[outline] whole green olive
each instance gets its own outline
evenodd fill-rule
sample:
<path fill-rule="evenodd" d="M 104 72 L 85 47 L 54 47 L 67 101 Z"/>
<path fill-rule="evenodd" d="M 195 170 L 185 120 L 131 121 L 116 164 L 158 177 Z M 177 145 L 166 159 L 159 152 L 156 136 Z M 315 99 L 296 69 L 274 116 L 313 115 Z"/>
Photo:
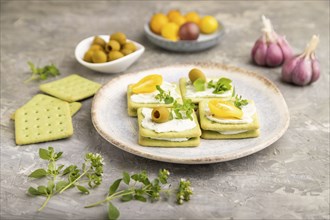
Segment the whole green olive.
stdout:
<path fill-rule="evenodd" d="M 112 61 L 120 58 L 124 56 L 121 52 L 117 51 L 110 51 L 108 55 L 108 61 Z"/>
<path fill-rule="evenodd" d="M 97 44 L 92 44 L 89 49 L 90 50 L 96 51 L 97 50 L 102 50 L 103 51 L 104 50 L 103 47 Z"/>
<path fill-rule="evenodd" d="M 92 57 L 92 56 L 94 52 L 93 50 L 88 50 L 84 55 L 83 60 L 87 62 L 91 62 L 92 63 L 93 62 Z"/>
<path fill-rule="evenodd" d="M 190 70 L 189 74 L 189 78 L 192 83 L 199 78 L 204 79 L 202 80 L 206 81 L 206 78 L 203 72 L 200 70 L 196 68 L 192 68 L 194 69 Z"/>
<path fill-rule="evenodd" d="M 110 40 L 114 40 L 118 41 L 121 45 L 124 45 L 126 42 L 126 35 L 124 33 L 120 32 L 117 32 L 115 33 L 110 36 Z"/>
<path fill-rule="evenodd" d="M 132 51 L 133 53 L 136 49 L 136 48 L 135 44 L 131 42 L 128 42 L 124 44 L 123 47 L 124 49 L 128 49 Z"/>
<path fill-rule="evenodd" d="M 107 57 L 105 53 L 106 52 L 104 52 L 100 50 L 95 50 L 97 51 L 94 51 L 92 55 L 92 59 L 93 63 L 102 63 L 107 62 Z"/>
<path fill-rule="evenodd" d="M 105 48 L 106 52 L 115 51 L 119 51 L 121 47 L 119 43 L 120 42 L 118 42 L 114 40 L 110 40 L 107 44 Z"/>
<path fill-rule="evenodd" d="M 100 47 L 104 48 L 106 44 L 105 40 L 98 36 L 95 36 L 93 40 L 92 44 L 96 44 L 102 46 Z"/>
<path fill-rule="evenodd" d="M 127 55 L 133 53 L 133 51 L 129 49 L 125 49 L 125 48 L 120 51 L 120 52 L 126 56 Z"/>
<path fill-rule="evenodd" d="M 170 112 L 166 107 L 160 106 L 158 107 L 153 108 L 151 115 L 152 119 L 152 121 L 158 123 L 162 123 L 166 122 L 170 120 Z"/>

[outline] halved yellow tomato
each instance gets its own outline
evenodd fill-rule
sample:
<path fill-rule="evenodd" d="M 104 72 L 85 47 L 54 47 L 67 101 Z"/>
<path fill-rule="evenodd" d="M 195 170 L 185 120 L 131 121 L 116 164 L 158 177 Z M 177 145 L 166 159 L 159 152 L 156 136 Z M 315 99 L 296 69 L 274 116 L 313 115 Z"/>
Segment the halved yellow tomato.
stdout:
<path fill-rule="evenodd" d="M 222 118 L 236 118 L 240 119 L 243 117 L 243 113 L 241 109 L 237 108 L 232 101 L 226 101 L 218 99 L 213 99 L 208 102 L 208 105 L 211 112 L 215 117 Z"/>
<path fill-rule="evenodd" d="M 150 93 L 155 91 L 157 85 L 161 85 L 163 81 L 163 79 L 161 75 L 155 74 L 151 74 L 153 75 L 149 75 L 143 78 L 138 82 L 132 86 L 132 92 L 135 93 Z"/>

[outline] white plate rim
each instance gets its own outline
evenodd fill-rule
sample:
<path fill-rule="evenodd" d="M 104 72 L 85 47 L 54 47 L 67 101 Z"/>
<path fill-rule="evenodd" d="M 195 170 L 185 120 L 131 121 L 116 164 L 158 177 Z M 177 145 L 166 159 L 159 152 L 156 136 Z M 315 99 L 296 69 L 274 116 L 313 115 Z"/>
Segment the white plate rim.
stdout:
<path fill-rule="evenodd" d="M 91 114 L 93 124 L 97 132 L 106 140 L 110 143 L 118 148 L 135 155 L 154 160 L 159 161 L 172 163 L 185 164 L 208 164 L 228 161 L 244 157 L 250 155 L 259 151 L 269 146 L 278 140 L 285 133 L 289 126 L 290 121 L 290 117 L 288 108 L 284 98 L 280 91 L 274 83 L 270 80 L 264 76 L 258 73 L 237 67 L 225 65 L 218 63 L 197 63 L 188 63 L 171 65 L 143 70 L 137 72 L 133 72 L 121 75 L 111 80 L 100 88 L 93 98 Z M 174 157 L 163 157 L 155 155 L 151 153 L 142 152 L 131 148 L 130 146 L 127 146 L 119 140 L 104 132 L 96 119 L 96 115 L 97 113 L 96 109 L 97 103 L 102 94 L 102 91 L 119 80 L 124 77 L 128 77 L 133 74 L 147 71 L 156 70 L 168 67 L 179 67 L 192 66 L 192 65 L 201 67 L 214 68 L 218 68 L 226 70 L 235 71 L 246 74 L 252 76 L 261 81 L 268 87 L 269 87 L 276 92 L 280 101 L 281 101 L 284 108 L 283 110 L 285 114 L 282 115 L 285 122 L 281 130 L 275 135 L 271 138 L 266 141 L 259 144 L 253 148 L 249 148 L 234 155 L 231 154 L 227 155 L 226 154 L 219 156 L 220 155 L 197 158 L 193 158 L 185 159 Z"/>

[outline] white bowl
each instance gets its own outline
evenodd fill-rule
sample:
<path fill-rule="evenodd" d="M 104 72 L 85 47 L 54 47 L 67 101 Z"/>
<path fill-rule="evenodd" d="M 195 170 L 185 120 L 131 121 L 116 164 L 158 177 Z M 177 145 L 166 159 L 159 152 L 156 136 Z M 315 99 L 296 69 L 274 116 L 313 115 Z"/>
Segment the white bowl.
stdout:
<path fill-rule="evenodd" d="M 117 73 L 125 71 L 128 67 L 132 65 L 143 53 L 145 49 L 144 46 L 134 41 L 130 40 L 128 40 L 128 42 L 132 42 L 136 45 L 137 49 L 136 51 L 130 54 L 116 60 L 107 62 L 105 63 L 90 63 L 83 60 L 83 57 L 85 53 L 89 48 L 90 47 L 95 36 L 91 36 L 83 40 L 76 46 L 75 51 L 75 57 L 79 63 L 83 65 L 88 68 L 98 72 L 107 73 Z M 109 40 L 109 35 L 96 35 L 104 39 L 107 43 Z"/>

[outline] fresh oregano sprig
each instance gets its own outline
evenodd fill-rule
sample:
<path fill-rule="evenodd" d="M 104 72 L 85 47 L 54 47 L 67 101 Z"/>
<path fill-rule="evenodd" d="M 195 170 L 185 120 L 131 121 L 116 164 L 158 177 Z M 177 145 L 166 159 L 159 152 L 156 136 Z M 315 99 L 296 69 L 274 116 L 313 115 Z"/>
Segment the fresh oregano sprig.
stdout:
<path fill-rule="evenodd" d="M 55 152 L 53 147 L 48 147 L 48 149 L 39 148 L 39 157 L 44 160 L 48 161 L 47 169 L 40 168 L 32 172 L 28 177 L 35 178 L 41 178 L 46 177 L 48 180 L 47 185 L 41 185 L 36 188 L 32 187 L 28 188 L 28 194 L 36 196 L 45 196 L 46 200 L 38 210 L 41 211 L 47 204 L 50 199 L 55 195 L 64 191 L 69 188 L 74 187 L 85 194 L 89 194 L 89 190 L 77 182 L 86 176 L 89 187 L 92 188 L 102 183 L 103 163 L 103 158 L 98 154 L 88 153 L 85 157 L 85 163 L 83 163 L 82 168 L 78 169 L 76 165 L 71 165 L 62 171 L 64 165 L 57 166 L 56 161 L 62 156 L 63 152 Z M 68 175 L 68 180 L 59 179 L 58 177 Z"/>
<path fill-rule="evenodd" d="M 54 76 L 60 75 L 60 73 L 57 67 L 53 64 L 47 65 L 43 67 L 36 67 L 32 62 L 28 62 L 28 64 L 32 73 L 31 77 L 24 82 L 28 82 L 34 80 L 45 80 L 50 76 L 56 77 Z"/>
<path fill-rule="evenodd" d="M 191 119 L 189 120 L 193 120 L 192 114 L 193 114 L 195 108 L 195 104 L 193 103 L 191 99 L 185 99 L 183 103 L 184 104 L 181 104 L 176 101 L 174 102 L 173 106 L 173 110 L 175 114 L 175 118 L 180 119 L 184 119 L 184 114 L 183 116 L 182 111 L 185 115 L 185 117 Z"/>
<path fill-rule="evenodd" d="M 167 94 L 159 85 L 156 85 L 156 89 L 160 92 L 154 97 L 161 102 L 164 101 L 165 104 L 170 104 L 174 102 L 174 98 L 171 95 L 169 90 Z"/>
<path fill-rule="evenodd" d="M 168 179 L 170 172 L 165 169 L 161 169 L 155 179 L 150 180 L 146 171 L 144 171 L 130 175 L 126 172 L 123 173 L 123 177 L 114 181 L 111 185 L 109 189 L 108 193 L 105 199 L 97 202 L 90 205 L 85 206 L 85 208 L 89 208 L 97 206 L 107 202 L 108 206 L 108 218 L 112 220 L 118 219 L 120 215 L 120 212 L 112 202 L 115 199 L 119 199 L 123 202 L 127 202 L 133 200 L 137 200 L 143 202 L 147 202 L 149 198 L 151 202 L 159 200 L 162 194 L 169 195 L 170 189 L 168 189 L 167 184 Z M 190 185 L 190 182 L 183 179 L 181 179 L 179 186 L 177 190 L 177 203 L 182 204 L 184 200 L 188 202 L 192 193 L 192 189 Z M 119 187 L 122 182 L 125 184 L 125 188 L 119 189 Z"/>
<path fill-rule="evenodd" d="M 222 94 L 227 91 L 229 91 L 232 87 L 231 82 L 233 81 L 227 78 L 223 77 L 216 82 L 213 82 L 213 80 L 209 81 L 207 87 L 208 88 L 214 88 L 213 94 Z"/>

